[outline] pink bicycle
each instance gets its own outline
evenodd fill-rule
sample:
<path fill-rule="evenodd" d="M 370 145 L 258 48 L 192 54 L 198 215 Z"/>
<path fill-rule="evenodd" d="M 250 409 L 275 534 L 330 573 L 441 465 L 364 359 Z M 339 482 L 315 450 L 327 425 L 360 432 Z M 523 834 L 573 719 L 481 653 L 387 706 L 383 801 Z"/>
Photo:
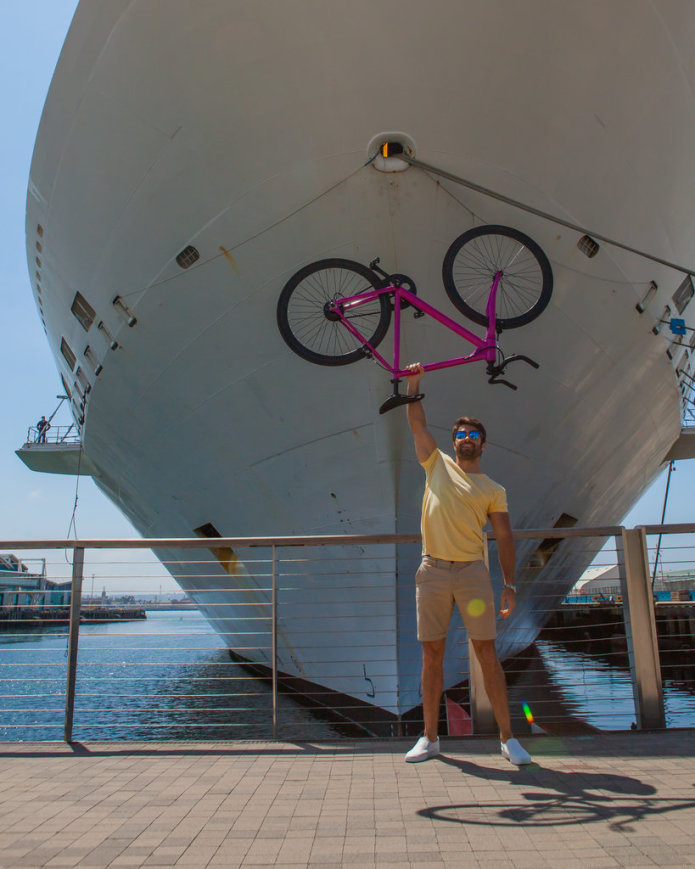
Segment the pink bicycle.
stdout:
<path fill-rule="evenodd" d="M 421 399 L 423 395 L 409 396 L 399 393 L 399 383 L 407 373 L 400 360 L 401 312 L 411 305 L 415 310 L 415 317 L 430 316 L 460 336 L 475 348 L 468 355 L 422 364 L 426 372 L 481 361 L 487 362 L 488 382 L 518 388 L 501 377 L 509 363 L 522 360 L 537 369 L 539 364 L 525 355 L 504 356 L 497 340 L 502 330 L 522 326 L 538 317 L 550 302 L 553 283 L 552 269 L 547 257 L 538 244 L 519 230 L 499 225 L 486 225 L 467 230 L 452 243 L 443 261 L 443 279 L 446 292 L 453 304 L 473 322 L 486 327 L 485 337 L 481 338 L 419 298 L 413 281 L 403 274 L 388 274 L 380 268 L 376 258 L 368 267 L 348 259 L 325 259 L 303 267 L 289 279 L 279 298 L 277 312 L 279 330 L 288 346 L 302 358 L 320 365 L 343 365 L 365 358 L 373 359 L 392 375 L 393 393 L 380 407 L 380 414 L 408 402 Z M 391 364 L 375 349 L 386 335 L 393 311 L 395 315 L 393 355 Z"/>

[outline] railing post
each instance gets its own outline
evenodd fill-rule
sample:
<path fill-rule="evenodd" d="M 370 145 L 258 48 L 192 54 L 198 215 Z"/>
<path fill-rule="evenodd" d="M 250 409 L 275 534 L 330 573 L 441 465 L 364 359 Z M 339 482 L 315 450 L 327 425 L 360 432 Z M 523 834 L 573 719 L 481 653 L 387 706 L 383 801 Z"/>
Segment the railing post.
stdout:
<path fill-rule="evenodd" d="M 84 547 L 76 547 L 73 552 L 73 561 L 68 651 L 68 667 L 66 689 L 66 699 L 64 733 L 64 741 L 68 743 L 72 742 L 77 666 L 83 574 L 84 558 Z"/>
<path fill-rule="evenodd" d="M 625 627 L 638 729 L 664 728 L 665 724 L 664 706 L 657 633 L 645 531 L 643 528 L 628 529 L 623 528 L 622 533 L 615 538 L 624 608 Z"/>
<path fill-rule="evenodd" d="M 472 732 L 476 734 L 490 734 L 499 732 L 492 708 L 484 686 L 483 675 L 472 642 L 468 639 L 470 701 Z M 483 551 L 485 564 L 489 568 L 488 535 L 483 533 Z"/>
<path fill-rule="evenodd" d="M 277 741 L 277 577 L 276 546 L 272 544 L 272 603 L 271 607 L 272 611 L 272 719 L 273 739 Z"/>

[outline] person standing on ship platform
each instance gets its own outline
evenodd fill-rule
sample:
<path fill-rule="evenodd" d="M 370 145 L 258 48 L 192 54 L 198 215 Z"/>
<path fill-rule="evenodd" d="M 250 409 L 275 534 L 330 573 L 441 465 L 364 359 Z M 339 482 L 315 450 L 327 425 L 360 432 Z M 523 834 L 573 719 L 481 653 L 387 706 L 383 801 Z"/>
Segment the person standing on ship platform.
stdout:
<path fill-rule="evenodd" d="M 36 426 L 38 432 L 36 442 L 39 443 L 46 443 L 46 436 L 48 431 L 51 427 L 50 423 L 46 419 L 44 414 L 38 422 Z"/>
<path fill-rule="evenodd" d="M 495 649 L 496 629 L 494 599 L 490 576 L 483 558 L 483 528 L 489 519 L 495 533 L 504 581 L 499 614 L 506 619 L 515 607 L 515 549 L 504 488 L 483 473 L 480 464 L 487 433 L 481 422 L 468 416 L 457 419 L 452 432 L 455 461 L 439 450 L 428 428 L 421 399 L 407 404 L 407 418 L 414 440 L 416 455 L 427 474 L 422 513 L 423 558 L 416 575 L 417 634 L 422 646 L 422 693 L 425 730 L 423 735 L 405 757 L 406 762 L 421 762 L 439 754 L 438 721 L 443 685 L 443 662 L 447 634 L 455 601 L 458 606 L 483 674 L 484 684 L 500 731 L 501 753 L 511 762 L 518 765 L 530 763 L 532 758 L 512 735 L 505 677 Z M 424 373 L 422 364 L 408 365 L 408 396 L 415 396 Z"/>

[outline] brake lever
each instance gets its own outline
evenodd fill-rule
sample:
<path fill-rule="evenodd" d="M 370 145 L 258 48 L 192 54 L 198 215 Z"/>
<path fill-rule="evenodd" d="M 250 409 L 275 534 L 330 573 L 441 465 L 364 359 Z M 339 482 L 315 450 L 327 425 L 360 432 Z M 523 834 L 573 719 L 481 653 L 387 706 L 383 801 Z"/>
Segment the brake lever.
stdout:
<path fill-rule="evenodd" d="M 518 387 L 506 380 L 498 378 L 498 375 L 494 375 L 488 379 L 488 383 L 493 384 L 497 384 L 504 385 L 515 391 L 519 388 Z"/>
<path fill-rule="evenodd" d="M 515 354 L 508 357 L 504 360 L 504 367 L 505 367 L 512 362 L 519 361 L 525 362 L 537 370 L 540 367 L 539 364 L 529 357 L 521 354 Z"/>

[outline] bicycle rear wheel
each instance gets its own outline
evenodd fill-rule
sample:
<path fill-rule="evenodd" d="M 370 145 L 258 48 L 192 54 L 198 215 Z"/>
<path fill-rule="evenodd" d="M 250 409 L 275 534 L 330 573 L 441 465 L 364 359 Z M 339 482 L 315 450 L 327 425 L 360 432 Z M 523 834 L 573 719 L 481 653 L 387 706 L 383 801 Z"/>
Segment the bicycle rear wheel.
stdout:
<path fill-rule="evenodd" d="M 549 260 L 538 244 L 525 234 L 515 229 L 499 225 L 485 225 L 468 230 L 454 241 L 447 252 L 443 264 L 443 280 L 446 291 L 453 304 L 472 321 L 484 326 L 488 326 L 488 318 L 485 313 L 491 286 L 498 271 L 502 272 L 496 298 L 497 325 L 500 330 L 523 326 L 538 317 L 549 303 L 552 294 L 553 276 Z"/>
<path fill-rule="evenodd" d="M 280 294 L 277 309 L 277 321 L 281 335 L 290 348 L 301 357 L 316 364 L 331 366 L 348 364 L 365 357 L 364 344 L 351 335 L 339 318 L 327 311 L 327 303 L 382 287 L 384 283 L 366 266 L 351 260 L 335 258 L 318 261 L 303 268 L 290 278 Z M 350 320 L 371 346 L 376 347 L 388 330 L 392 307 L 384 294 L 344 315 Z"/>

